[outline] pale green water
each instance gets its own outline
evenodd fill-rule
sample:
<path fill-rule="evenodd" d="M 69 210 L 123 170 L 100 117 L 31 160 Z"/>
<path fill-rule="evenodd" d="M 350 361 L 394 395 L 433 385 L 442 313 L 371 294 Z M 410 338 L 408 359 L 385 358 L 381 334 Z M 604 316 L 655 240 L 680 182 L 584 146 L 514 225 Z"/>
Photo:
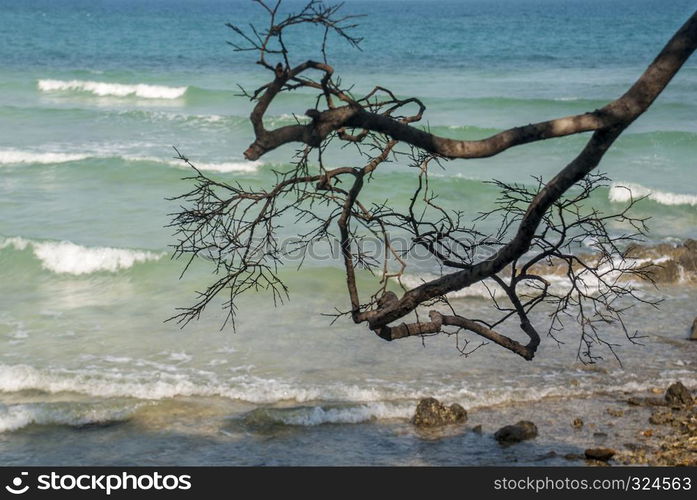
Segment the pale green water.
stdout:
<path fill-rule="evenodd" d="M 597 372 L 586 371 L 576 362 L 577 332 L 569 326 L 559 347 L 547 338 L 533 364 L 488 345 L 469 358 L 460 358 L 451 337 L 385 343 L 366 330 L 341 320 L 331 327 L 325 313 L 347 306 L 344 279 L 337 259 L 314 258 L 299 272 L 292 265 L 281 271 L 291 288 L 291 301 L 274 310 L 270 297 L 250 295 L 241 299 L 238 332 L 219 331 L 225 313 L 215 308 L 183 330 L 164 322 L 210 278 L 203 262 L 178 281 L 183 263 L 170 261 L 171 230 L 164 228 L 177 205 L 165 199 L 190 189 L 185 168 L 172 158 L 174 144 L 209 174 L 256 187 L 270 186 L 274 169 L 288 169 L 290 147 L 250 164 L 240 155 L 251 141 L 248 101 L 235 96 L 237 82 L 251 87 L 262 82 L 250 60 L 229 51 L 223 42 L 231 37 L 222 23 L 258 15 L 244 2 L 189 1 L 19 2 L 0 1 L 0 27 L 6 35 L 0 53 L 0 448 L 5 464 L 375 464 L 481 464 L 529 462 L 566 430 L 565 404 L 544 399 L 664 386 L 678 378 L 695 388 L 696 345 L 682 342 L 695 314 L 696 290 L 678 285 L 651 292 L 666 299 L 659 311 L 639 307 L 631 315 L 631 325 L 648 334 L 643 346 L 621 345 L 622 368 L 609 357 Z M 349 2 L 346 8 L 366 13 L 366 51 L 358 54 L 338 45 L 335 66 L 362 89 L 381 82 L 402 94 L 424 96 L 432 131 L 457 138 L 479 138 L 511 126 L 595 109 L 624 92 L 694 7 L 690 2 L 638 3 L 559 2 L 427 2 L 407 2 L 396 17 L 388 2 Z M 651 216 L 651 239 L 670 242 L 697 236 L 697 66 L 691 60 L 649 112 L 630 128 L 604 160 L 602 168 L 617 183 L 643 186 L 653 197 L 638 204 L 638 215 Z M 493 178 L 529 183 L 532 175 L 551 176 L 583 146 L 586 137 L 572 137 L 513 149 L 492 159 L 450 163 L 431 180 L 446 207 L 474 215 L 490 207 L 497 191 L 485 181 Z M 406 423 L 419 397 L 432 395 L 470 408 L 473 423 L 515 421 L 526 412 L 515 401 L 538 401 L 536 418 L 550 420 L 547 434 L 518 452 L 498 450 L 490 436 L 467 433 L 428 441 Z M 414 185 L 414 173 L 396 163 L 378 172 L 365 201 L 407 203 Z M 293 123 L 292 115 L 306 110 L 309 96 L 299 94 L 281 100 L 273 111 L 272 126 Z M 423 23 L 404 40 L 371 59 L 370 47 L 382 46 L 392 30 L 405 30 L 417 18 Z M 462 310 L 476 316 L 490 312 L 481 296 L 457 299 Z M 610 188 L 602 188 L 592 200 L 602 210 L 617 210 Z M 432 264 L 418 262 L 412 275 L 434 272 Z M 588 436 L 571 437 L 563 444 L 570 452 Z M 335 162 L 349 162 L 348 152 L 338 152 Z M 281 235 L 294 235 L 298 228 L 288 224 Z M 590 396 L 587 412 L 601 408 Z M 493 415 L 485 406 L 503 404 Z M 305 51 L 310 39 L 296 40 Z M 607 331 L 621 343 L 620 332 Z"/>

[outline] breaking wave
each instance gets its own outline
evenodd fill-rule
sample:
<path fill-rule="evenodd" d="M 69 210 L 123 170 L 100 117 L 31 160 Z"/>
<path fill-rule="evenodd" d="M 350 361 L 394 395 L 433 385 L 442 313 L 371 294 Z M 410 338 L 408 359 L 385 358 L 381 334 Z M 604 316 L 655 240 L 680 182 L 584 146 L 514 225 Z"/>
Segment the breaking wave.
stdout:
<path fill-rule="evenodd" d="M 199 162 L 191 159 L 192 164 L 199 170 L 218 172 L 223 173 L 238 172 L 251 173 L 256 172 L 263 163 L 259 161 L 206 162 Z M 163 164 L 183 168 L 189 168 L 185 162 L 175 159 L 165 159 L 154 157 L 121 156 L 120 158 L 127 161 L 148 162 Z"/>
<path fill-rule="evenodd" d="M 278 407 L 260 407 L 246 414 L 243 418 L 246 424 L 254 426 L 273 424 L 312 426 L 331 423 L 349 424 L 388 419 L 409 418 L 413 413 L 415 402 L 426 394 L 448 402 L 457 402 L 469 409 L 510 403 L 535 401 L 550 397 L 583 397 L 598 393 L 612 393 L 644 391 L 671 383 L 674 377 L 674 373 L 666 373 L 657 379 L 646 381 L 618 381 L 614 384 L 597 386 L 591 379 L 572 388 L 562 380 L 551 386 L 523 391 L 502 387 L 485 389 L 465 388 L 458 382 L 447 384 L 344 384 L 339 382 L 319 383 L 263 378 L 251 375 L 218 377 L 213 374 L 180 370 L 132 373 L 105 369 L 97 370 L 40 369 L 21 364 L 17 365 L 0 365 L 0 391 L 9 393 L 30 390 L 38 390 L 50 393 L 73 393 L 105 398 L 124 398 L 155 401 L 181 397 L 219 397 L 262 405 L 284 403 Z M 11 430 L 32 423 L 64 423 L 73 425 L 122 419 L 126 414 L 78 411 L 67 414 L 52 411 L 47 414 L 38 413 L 25 405 L 16 405 L 11 409 L 0 406 L 0 429 Z M 689 387 L 697 386 L 697 378 L 680 376 Z M 295 402 L 301 406 L 287 406 L 285 402 Z M 131 402 L 129 412 L 139 402 Z"/>
<path fill-rule="evenodd" d="M 147 156 L 115 155 L 108 152 L 81 153 L 47 152 L 26 151 L 9 149 L 5 150 L 0 149 L 0 165 L 26 165 L 31 164 L 48 165 L 82 161 L 92 159 L 115 159 L 127 162 L 145 162 L 154 163 L 182 168 L 189 168 L 184 162 L 176 159 Z M 204 162 L 192 161 L 195 167 L 200 170 L 224 173 L 237 172 L 251 173 L 256 172 L 263 163 L 259 161 L 244 161 L 213 162 Z"/>
<path fill-rule="evenodd" d="M 338 407 L 306 406 L 290 408 L 260 408 L 252 411 L 245 415 L 244 420 L 245 424 L 252 426 L 262 426 L 272 424 L 281 424 L 293 426 L 313 426 L 325 424 L 355 424 L 374 420 L 401 419 L 409 418 L 414 413 L 414 405 L 405 403 L 399 404 L 379 402 L 352 406 Z"/>
<path fill-rule="evenodd" d="M 82 275 L 97 272 L 117 272 L 131 267 L 138 263 L 158 260 L 166 254 L 147 251 L 105 247 L 86 247 L 67 241 L 35 241 L 17 237 L 6 238 L 0 245 L 0 250 L 7 248 L 13 248 L 20 251 L 31 249 L 35 257 L 40 260 L 43 268 L 58 274 Z"/>
<path fill-rule="evenodd" d="M 670 206 L 683 205 L 697 206 L 697 195 L 672 193 L 652 189 L 638 184 L 630 183 L 614 183 L 610 188 L 608 197 L 610 201 L 620 203 L 629 201 L 633 198 L 645 197 L 657 203 Z"/>
<path fill-rule="evenodd" d="M 98 407 L 92 404 L 88 405 L 79 405 L 62 403 L 29 403 L 25 404 L 0 405 L 0 433 L 14 431 L 32 425 L 64 425 L 78 427 L 92 425 L 104 425 L 126 420 L 133 410 L 125 409 L 114 409 Z"/>
<path fill-rule="evenodd" d="M 38 81 L 38 89 L 43 92 L 59 92 L 71 91 L 89 93 L 102 97 L 106 96 L 121 97 L 133 96 L 145 99 L 177 99 L 182 97 L 186 92 L 188 87 L 172 87 L 159 85 L 139 84 L 124 84 L 92 81 L 72 80 L 68 81 L 47 79 L 42 79 Z"/>
<path fill-rule="evenodd" d="M 89 158 L 89 155 L 72 153 L 50 152 L 36 152 L 8 149 L 0 149 L 0 164 L 56 164 L 83 160 Z"/>

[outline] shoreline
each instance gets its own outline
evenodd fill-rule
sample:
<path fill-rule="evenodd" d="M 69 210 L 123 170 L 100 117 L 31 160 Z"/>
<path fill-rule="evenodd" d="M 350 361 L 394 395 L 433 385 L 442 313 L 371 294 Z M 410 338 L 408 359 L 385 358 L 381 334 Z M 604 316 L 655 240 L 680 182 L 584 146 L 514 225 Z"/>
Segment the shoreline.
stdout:
<path fill-rule="evenodd" d="M 502 404 L 471 409 L 465 432 L 474 432 L 492 438 L 498 428 L 522 420 L 532 421 L 539 429 L 539 434 L 528 441 L 510 444 L 498 444 L 492 439 L 490 445 L 505 449 L 519 465 L 566 466 L 697 466 L 697 400 L 694 396 L 691 404 L 669 404 L 664 397 L 666 389 L 657 387 L 649 391 L 624 391 L 620 393 L 599 393 L 583 397 L 552 396 L 536 401 Z M 447 439 L 459 433 L 452 424 L 439 428 L 415 430 L 423 440 Z M 589 459 L 585 455 L 586 450 L 598 448 L 613 451 L 610 460 Z M 489 464 L 499 466 L 517 465 L 508 464 Z"/>

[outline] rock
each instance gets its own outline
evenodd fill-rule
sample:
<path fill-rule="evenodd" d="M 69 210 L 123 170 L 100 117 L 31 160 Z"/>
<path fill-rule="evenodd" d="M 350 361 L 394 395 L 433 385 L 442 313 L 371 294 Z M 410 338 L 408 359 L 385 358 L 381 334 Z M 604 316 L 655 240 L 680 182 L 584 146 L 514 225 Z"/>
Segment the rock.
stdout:
<path fill-rule="evenodd" d="M 635 443 L 630 442 L 628 443 L 624 443 L 624 447 L 629 450 L 635 452 L 641 451 L 645 451 L 648 449 L 646 445 Z"/>
<path fill-rule="evenodd" d="M 539 456 L 534 459 L 536 461 L 541 461 L 556 457 L 559 455 L 554 451 L 553 450 Z"/>
<path fill-rule="evenodd" d="M 582 460 L 586 457 L 584 455 L 572 453 L 568 453 L 563 456 L 566 460 Z"/>
<path fill-rule="evenodd" d="M 688 339 L 691 340 L 697 341 L 697 317 L 696 317 L 692 324 L 691 333 Z"/>
<path fill-rule="evenodd" d="M 418 403 L 415 414 L 411 420 L 413 424 L 419 427 L 433 427 L 452 424 L 464 423 L 467 419 L 467 411 L 460 405 L 455 403 L 447 407 L 434 398 L 425 398 Z"/>
<path fill-rule="evenodd" d="M 476 426 L 471 430 L 474 432 L 478 434 L 482 434 L 483 431 L 482 426 L 481 424 L 480 424 Z"/>
<path fill-rule="evenodd" d="M 612 458 L 616 454 L 615 450 L 608 448 L 589 448 L 591 449 L 586 449 L 584 453 L 586 458 L 592 460 L 597 460 L 601 461 L 606 462 Z"/>
<path fill-rule="evenodd" d="M 666 406 L 666 401 L 663 399 L 655 397 L 651 397 L 647 398 L 644 398 L 646 405 L 651 406 Z"/>
<path fill-rule="evenodd" d="M 625 257 L 648 260 L 642 266 L 651 276 L 655 281 L 663 282 L 694 281 L 697 277 L 697 241 L 689 239 L 680 244 L 661 244 L 653 246 L 631 245 L 625 250 Z"/>
<path fill-rule="evenodd" d="M 608 437 L 607 433 L 601 432 L 595 432 L 594 434 L 593 432 L 593 437 L 597 439 L 604 439 Z"/>
<path fill-rule="evenodd" d="M 624 415 L 624 413 L 622 410 L 609 408 L 605 411 L 610 415 L 616 417 L 620 417 Z"/>
<path fill-rule="evenodd" d="M 584 425 L 584 421 L 580 418 L 575 418 L 572 423 L 572 425 L 574 428 L 579 429 L 583 427 Z"/>
<path fill-rule="evenodd" d="M 665 394 L 665 399 L 670 406 L 688 406 L 693 404 L 693 399 L 690 391 L 679 381 L 670 385 Z"/>
<path fill-rule="evenodd" d="M 538 430 L 535 424 L 529 421 L 520 421 L 515 424 L 505 426 L 498 430 L 494 435 L 495 439 L 501 443 L 515 443 L 535 438 L 538 434 Z"/>
<path fill-rule="evenodd" d="M 651 263 L 647 270 L 648 272 L 655 281 L 661 283 L 674 283 L 680 280 L 681 272 L 681 266 L 674 260 L 670 260 L 657 264 Z"/>
<path fill-rule="evenodd" d="M 667 406 L 665 399 L 654 397 L 631 397 L 626 401 L 629 406 Z"/>
<path fill-rule="evenodd" d="M 634 396 L 627 399 L 626 402 L 629 406 L 666 406 L 666 402 L 664 399 L 655 397 L 638 397 Z"/>
<path fill-rule="evenodd" d="M 657 410 L 653 412 L 649 418 L 649 423 L 656 425 L 662 425 L 671 423 L 674 419 L 673 413 L 669 410 L 661 409 L 662 410 Z"/>

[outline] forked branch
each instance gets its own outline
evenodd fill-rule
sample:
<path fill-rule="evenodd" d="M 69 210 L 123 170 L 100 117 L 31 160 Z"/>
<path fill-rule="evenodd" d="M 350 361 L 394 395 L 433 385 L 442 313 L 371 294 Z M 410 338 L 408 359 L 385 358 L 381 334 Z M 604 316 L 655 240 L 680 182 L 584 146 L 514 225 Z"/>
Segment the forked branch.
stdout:
<path fill-rule="evenodd" d="M 430 334 L 472 332 L 531 361 L 541 340 L 530 312 L 543 306 L 550 321 L 546 333 L 555 340 L 569 318 L 580 324 L 579 357 L 594 362 L 594 346 L 614 347 L 601 335 L 599 325 L 618 324 L 632 343 L 639 339 L 621 320 L 628 301 L 656 304 L 634 292 L 633 279 L 650 279 L 649 269 L 626 258 L 622 249 L 645 234 L 645 221 L 631 216 L 634 199 L 620 213 L 606 214 L 584 208 L 591 194 L 608 179 L 594 172 L 607 151 L 631 123 L 647 110 L 697 47 L 697 12 L 690 17 L 627 92 L 604 107 L 581 114 L 512 128 L 478 141 L 455 140 L 438 136 L 418 126 L 426 110 L 418 98 L 402 98 L 380 85 L 361 97 L 342 85 L 328 61 L 327 42 L 332 34 L 357 47 L 361 39 L 353 35 L 353 16 L 341 16 L 339 7 L 312 1 L 295 14 L 280 15 L 280 2 L 255 1 L 268 13 L 268 26 L 249 30 L 229 25 L 241 40 L 235 50 L 257 52 L 257 63 L 271 73 L 270 82 L 253 91 L 243 91 L 254 103 L 250 117 L 255 139 L 243 155 L 252 161 L 290 142 L 299 145 L 293 169 L 277 173 L 277 182 L 270 190 L 258 191 L 215 181 L 196 171 L 194 190 L 180 197 L 186 203 L 172 221 L 180 236 L 176 254 L 212 258 L 221 277 L 201 294 L 199 301 L 176 317 L 185 323 L 198 316 L 215 295 L 228 289 L 230 318 L 234 316 L 236 297 L 249 289 L 271 289 L 277 301 L 288 293 L 276 270 L 288 257 L 278 242 L 277 229 L 285 216 L 309 226 L 294 249 L 302 252 L 319 241 L 338 241 L 346 276 L 350 309 L 336 316 L 348 315 L 387 341 Z M 468 214 L 442 209 L 429 185 L 429 168 L 442 160 L 490 157 L 520 144 L 593 131 L 583 150 L 552 178 L 532 188 L 498 182 L 501 194 L 497 208 L 467 225 Z M 419 174 L 408 209 L 394 209 L 389 202 L 368 207 L 360 200 L 364 186 L 375 179 L 382 164 L 407 158 Z M 310 121 L 267 130 L 263 119 L 277 96 L 299 89 L 315 93 L 315 106 L 304 112 Z M 477 284 L 487 288 L 497 317 L 488 320 L 472 318 L 456 311 L 449 295 Z M 293 61 L 283 34 L 300 26 L 313 26 L 321 29 L 318 60 Z M 403 285 L 409 249 L 422 247 L 443 271 L 440 275 L 410 289 Z M 334 140 L 356 148 L 362 167 L 325 167 L 327 146 Z M 378 289 L 364 299 L 357 285 L 357 269 L 367 269 L 380 277 Z M 385 244 L 381 256 L 369 255 L 360 245 L 369 236 Z M 526 340 L 520 341 L 500 332 L 502 324 L 515 320 Z M 483 218 L 499 220 L 498 230 L 490 235 L 478 225 Z M 410 235 L 410 248 L 398 249 L 393 234 L 401 231 Z M 612 220 L 632 229 L 629 233 L 611 234 L 607 227 Z M 544 276 L 552 267 L 566 285 L 553 285 Z M 392 282 L 403 286 L 401 297 L 390 289 Z M 428 308 L 428 320 L 422 318 L 423 308 Z"/>

